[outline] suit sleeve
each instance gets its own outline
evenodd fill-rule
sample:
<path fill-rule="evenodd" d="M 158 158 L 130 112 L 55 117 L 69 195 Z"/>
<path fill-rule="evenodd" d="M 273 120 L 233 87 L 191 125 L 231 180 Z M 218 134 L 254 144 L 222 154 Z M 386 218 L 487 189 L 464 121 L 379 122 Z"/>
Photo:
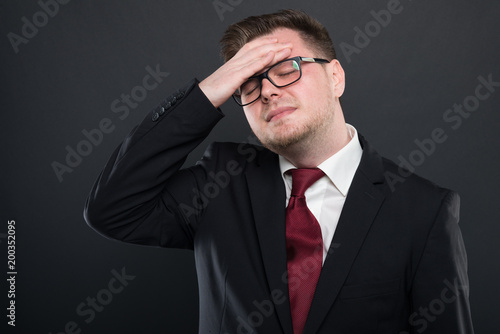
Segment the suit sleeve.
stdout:
<path fill-rule="evenodd" d="M 224 115 L 214 107 L 199 88 L 195 79 L 183 88 L 166 99 L 149 113 L 140 125 L 134 129 L 112 155 L 91 190 L 84 208 L 84 217 L 88 224 L 99 233 L 109 238 L 137 244 L 164 247 L 187 248 L 192 250 L 194 234 L 199 220 L 198 215 L 188 215 L 182 207 L 191 205 L 193 196 L 191 190 L 196 189 L 206 176 L 204 165 L 200 164 L 187 169 L 180 170 L 188 154 L 205 139 L 215 125 Z"/>
<path fill-rule="evenodd" d="M 438 334 L 444 333 L 465 334 L 474 333 L 472 324 L 469 303 L 469 286 L 467 272 L 467 258 L 464 244 L 458 223 L 459 217 L 459 196 L 453 192 L 448 192 L 444 198 L 431 230 L 428 236 L 425 248 L 417 268 L 411 293 L 412 297 L 412 313 L 409 320 L 413 333 Z"/>

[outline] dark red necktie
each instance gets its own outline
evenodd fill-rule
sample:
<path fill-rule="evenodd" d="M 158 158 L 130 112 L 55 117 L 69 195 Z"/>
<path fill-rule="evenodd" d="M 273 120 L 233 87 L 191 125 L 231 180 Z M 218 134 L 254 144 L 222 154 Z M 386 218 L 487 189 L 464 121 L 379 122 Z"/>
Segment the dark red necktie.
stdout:
<path fill-rule="evenodd" d="M 319 224 L 307 206 L 304 194 L 307 189 L 325 174 L 319 169 L 316 168 L 312 169 L 292 169 L 286 172 L 292 174 L 292 187 L 290 199 L 286 211 L 286 236 L 288 277 L 289 293 L 294 334 L 302 334 L 322 266 L 323 250 L 323 246 L 321 230 Z"/>

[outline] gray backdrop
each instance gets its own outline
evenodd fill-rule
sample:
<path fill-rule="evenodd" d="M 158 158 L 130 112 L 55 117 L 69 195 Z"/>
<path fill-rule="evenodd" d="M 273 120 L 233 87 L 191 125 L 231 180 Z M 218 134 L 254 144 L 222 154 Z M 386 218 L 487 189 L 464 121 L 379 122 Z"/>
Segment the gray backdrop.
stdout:
<path fill-rule="evenodd" d="M 346 73 L 347 85 L 343 105 L 347 121 L 355 126 L 383 155 L 414 168 L 417 173 L 441 185 L 459 191 L 462 201 L 461 226 L 469 257 L 470 296 L 476 333 L 494 333 L 498 327 L 499 231 L 498 191 L 500 183 L 498 174 L 500 141 L 498 136 L 500 96 L 499 37 L 500 1 L 391 0 L 281 1 L 217 0 L 193 1 L 9 1 L 1 3 L 1 114 L 2 170 L 0 246 L 3 272 L 1 282 L 2 327 L 20 333 L 196 333 L 198 316 L 197 287 L 192 251 L 148 248 L 110 241 L 98 235 L 84 223 L 82 209 L 91 186 L 110 154 L 132 128 L 162 99 L 193 77 L 203 79 L 220 65 L 218 42 L 227 25 L 247 16 L 287 8 L 301 8 L 323 22 L 329 30 Z M 187 161 L 190 165 L 200 157 L 209 141 L 243 141 L 251 134 L 242 111 L 230 100 L 222 108 L 227 116 Z M 15 297 L 8 295 L 7 241 L 9 221 L 15 221 Z M 16 328 L 7 325 L 10 300 L 15 300 Z"/>

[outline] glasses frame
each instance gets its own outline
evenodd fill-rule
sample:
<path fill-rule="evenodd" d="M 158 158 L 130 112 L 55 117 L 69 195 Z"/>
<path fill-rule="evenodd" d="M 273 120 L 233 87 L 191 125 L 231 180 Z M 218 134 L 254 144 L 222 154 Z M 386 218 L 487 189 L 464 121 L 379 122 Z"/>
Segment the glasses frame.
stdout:
<path fill-rule="evenodd" d="M 325 59 L 317 58 L 305 57 L 297 56 L 295 57 L 289 58 L 281 61 L 275 64 L 261 74 L 249 77 L 248 80 L 254 79 L 258 79 L 259 83 L 259 94 L 257 98 L 252 101 L 248 103 L 242 104 L 237 100 L 236 93 L 233 93 L 232 97 L 238 105 L 242 106 L 246 106 L 251 104 L 260 99 L 262 90 L 262 80 L 266 79 L 277 88 L 280 88 L 288 86 L 300 80 L 302 76 L 302 69 L 301 64 L 302 62 L 317 63 L 323 64 L 326 63 L 330 63 L 330 61 Z M 291 60 L 293 60 L 297 62 L 299 69 L 299 77 L 295 80 L 285 85 L 277 85 L 269 76 L 269 72 L 275 67 L 282 63 Z"/>

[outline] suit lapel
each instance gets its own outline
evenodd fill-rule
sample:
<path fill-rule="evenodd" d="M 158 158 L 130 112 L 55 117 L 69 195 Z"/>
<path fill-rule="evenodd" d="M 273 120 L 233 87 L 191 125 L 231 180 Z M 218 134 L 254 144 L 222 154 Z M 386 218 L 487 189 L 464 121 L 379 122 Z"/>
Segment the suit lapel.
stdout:
<path fill-rule="evenodd" d="M 285 279 L 287 271 L 286 252 L 285 215 L 285 190 L 279 167 L 278 156 L 265 149 L 257 159 L 256 164 L 248 164 L 246 176 L 256 228 L 266 274 L 271 294 L 276 294 L 276 299 L 286 301 L 274 305 L 284 333 L 293 333 L 288 292 L 288 286 Z"/>
<path fill-rule="evenodd" d="M 382 162 L 380 157 L 360 135 L 360 141 L 363 147 L 363 156 L 350 188 L 326 259 L 317 284 L 316 291 L 305 327 L 304 333 L 316 333 L 336 299 L 349 273 L 350 269 L 377 214 L 385 198 L 383 191 L 384 187 L 383 183 Z"/>
<path fill-rule="evenodd" d="M 316 333 L 324 320 L 337 297 L 349 273 L 350 269 L 379 210 L 385 198 L 384 192 L 386 188 L 384 182 L 382 159 L 361 136 L 359 136 L 363 151 L 363 156 L 348 193 L 329 252 L 325 261 L 317 286 L 316 291 L 305 327 L 304 333 Z M 283 303 L 275 304 L 275 308 L 284 333 L 293 333 L 288 294 L 288 285 L 283 277 L 287 274 L 286 253 L 285 210 L 284 200 L 285 196 L 285 190 L 279 167 L 278 156 L 265 149 L 257 158 L 255 164 L 249 163 L 245 174 L 249 191 L 259 243 L 268 282 L 271 293 L 281 293 L 281 298 L 286 297 Z"/>

